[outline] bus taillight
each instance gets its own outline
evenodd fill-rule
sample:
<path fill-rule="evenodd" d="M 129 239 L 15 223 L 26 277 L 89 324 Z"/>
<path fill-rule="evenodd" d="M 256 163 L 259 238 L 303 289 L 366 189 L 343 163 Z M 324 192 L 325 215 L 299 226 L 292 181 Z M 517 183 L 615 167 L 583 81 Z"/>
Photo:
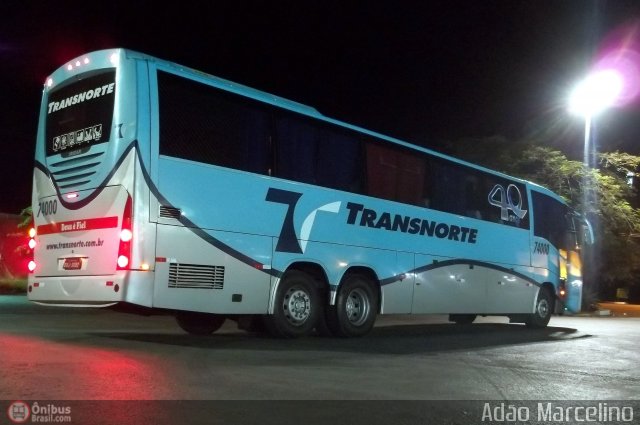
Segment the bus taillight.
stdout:
<path fill-rule="evenodd" d="M 119 255 L 117 261 L 118 269 L 126 269 L 129 263 L 129 258 L 125 255 Z"/>
<path fill-rule="evenodd" d="M 121 228 L 118 254 L 117 261 L 117 270 L 128 269 L 130 262 L 132 241 L 133 237 L 132 228 L 132 200 L 131 196 L 128 196 L 123 215 L 122 227 Z"/>
<path fill-rule="evenodd" d="M 28 245 L 29 251 L 29 255 L 32 259 L 28 262 L 27 267 L 29 272 L 32 273 L 34 272 L 36 268 L 36 264 L 33 258 L 33 251 L 37 243 L 36 244 L 35 238 L 37 233 L 35 228 L 30 228 L 28 232 L 29 240 Z"/>
<path fill-rule="evenodd" d="M 127 229 L 122 229 L 120 235 L 120 240 L 123 242 L 130 242 L 132 238 L 133 234 L 132 234 L 131 230 Z"/>

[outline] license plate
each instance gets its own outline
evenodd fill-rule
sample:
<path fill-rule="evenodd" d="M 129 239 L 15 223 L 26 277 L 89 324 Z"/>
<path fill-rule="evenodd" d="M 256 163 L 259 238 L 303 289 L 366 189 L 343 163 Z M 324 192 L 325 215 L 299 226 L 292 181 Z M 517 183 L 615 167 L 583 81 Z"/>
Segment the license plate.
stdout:
<path fill-rule="evenodd" d="M 63 263 L 63 269 L 66 270 L 80 270 L 82 267 L 82 258 L 77 257 L 79 258 L 66 258 Z"/>

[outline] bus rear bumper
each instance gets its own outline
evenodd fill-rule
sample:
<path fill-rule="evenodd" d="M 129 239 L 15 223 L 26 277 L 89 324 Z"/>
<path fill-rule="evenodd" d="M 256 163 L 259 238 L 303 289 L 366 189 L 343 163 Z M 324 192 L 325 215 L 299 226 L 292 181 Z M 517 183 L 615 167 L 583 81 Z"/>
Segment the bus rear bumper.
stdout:
<path fill-rule="evenodd" d="M 76 277 L 62 277 L 30 278 L 27 290 L 28 299 L 39 304 L 63 306 L 90 307 L 106 307 L 125 300 L 125 295 L 123 279 L 116 276 L 78 276 Z"/>

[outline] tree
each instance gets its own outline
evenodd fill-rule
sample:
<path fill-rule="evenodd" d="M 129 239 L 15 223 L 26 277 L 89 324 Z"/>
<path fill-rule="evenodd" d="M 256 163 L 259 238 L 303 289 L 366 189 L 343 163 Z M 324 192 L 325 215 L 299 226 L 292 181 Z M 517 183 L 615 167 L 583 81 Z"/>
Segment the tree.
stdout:
<path fill-rule="evenodd" d="M 19 215 L 20 215 L 20 222 L 17 227 L 20 229 L 26 229 L 30 226 L 32 225 L 33 221 L 32 206 L 28 206 L 21 211 Z"/>

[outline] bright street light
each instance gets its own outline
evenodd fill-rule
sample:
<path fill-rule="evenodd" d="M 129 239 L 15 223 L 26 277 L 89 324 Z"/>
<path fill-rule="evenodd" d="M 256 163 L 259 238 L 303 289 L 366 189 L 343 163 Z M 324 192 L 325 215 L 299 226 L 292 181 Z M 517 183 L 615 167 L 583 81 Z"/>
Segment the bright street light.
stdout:
<path fill-rule="evenodd" d="M 614 105 L 622 92 L 624 83 L 622 77 L 616 70 L 610 69 L 596 72 L 590 75 L 576 85 L 570 97 L 569 106 L 569 111 L 573 114 L 585 117 L 592 117 L 596 114 L 609 107 Z"/>
<path fill-rule="evenodd" d="M 575 115 L 582 116 L 585 120 L 584 155 L 584 164 L 589 167 L 589 147 L 591 135 L 592 118 L 600 112 L 614 105 L 622 93 L 624 85 L 624 80 L 620 73 L 613 69 L 605 69 L 592 73 L 576 85 L 570 96 L 569 103 L 569 112 Z"/>

